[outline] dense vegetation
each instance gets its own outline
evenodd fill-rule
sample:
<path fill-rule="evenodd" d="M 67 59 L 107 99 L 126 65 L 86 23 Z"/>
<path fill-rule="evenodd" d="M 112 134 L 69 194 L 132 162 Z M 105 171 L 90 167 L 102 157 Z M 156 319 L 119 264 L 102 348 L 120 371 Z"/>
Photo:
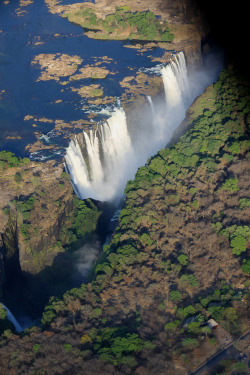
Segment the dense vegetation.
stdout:
<path fill-rule="evenodd" d="M 63 245 L 67 247 L 72 245 L 80 239 L 81 241 L 91 233 L 96 230 L 99 217 L 101 214 L 101 212 L 93 202 L 91 199 L 83 201 L 80 200 L 76 197 L 74 197 L 73 202 L 73 209 L 70 214 L 66 221 L 65 225 L 60 230 L 60 239 Z"/>
<path fill-rule="evenodd" d="M 170 31 L 166 21 L 162 21 L 154 15 L 151 11 L 137 12 L 131 12 L 128 6 L 123 6 L 121 7 L 117 7 L 116 12 L 107 16 L 103 19 L 97 17 L 93 9 L 89 8 L 84 8 L 76 12 L 69 12 L 64 14 L 64 17 L 66 17 L 72 22 L 79 24 L 84 28 L 97 31 L 93 34 L 88 34 L 92 37 L 99 39 L 126 39 L 135 40 L 158 41 L 166 41 L 170 42 L 174 39 L 174 35 Z"/>
<path fill-rule="evenodd" d="M 9 168 L 18 167 L 22 165 L 28 164 L 30 161 L 30 159 L 26 158 L 20 158 L 15 156 L 12 152 L 6 151 L 0 151 L 0 169 L 4 169 Z"/>
<path fill-rule="evenodd" d="M 37 374 L 55 373 L 118 374 L 184 374 L 220 347 L 206 320 L 212 317 L 232 336 L 237 337 L 247 329 L 247 313 L 249 261 L 247 254 L 250 236 L 249 227 L 249 186 L 247 176 L 249 165 L 249 142 L 248 138 L 250 114 L 249 105 L 249 88 L 232 66 L 221 72 L 218 83 L 211 85 L 189 110 L 185 125 L 191 129 L 173 146 L 162 150 L 143 167 L 139 168 L 134 180 L 128 182 L 125 193 L 126 198 L 116 230 L 109 245 L 104 247 L 104 252 L 94 266 L 90 282 L 69 291 L 61 298 L 52 298 L 45 309 L 42 319 L 42 327 L 34 327 L 19 339 L 9 330 L 4 331 L 0 343 L 0 366 L 7 371 L 18 369 L 18 373 Z"/>
<path fill-rule="evenodd" d="M 10 331 L 11 329 L 13 330 L 14 328 L 12 324 L 7 318 L 7 311 L 0 302 L 0 331 L 1 333 L 9 329 Z"/>

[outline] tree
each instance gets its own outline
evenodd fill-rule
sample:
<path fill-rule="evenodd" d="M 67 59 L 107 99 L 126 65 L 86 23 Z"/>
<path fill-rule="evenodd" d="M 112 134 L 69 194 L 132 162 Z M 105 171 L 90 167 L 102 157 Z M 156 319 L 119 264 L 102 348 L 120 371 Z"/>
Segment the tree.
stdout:
<path fill-rule="evenodd" d="M 246 249 L 247 241 L 245 237 L 241 235 L 237 235 L 239 236 L 235 236 L 231 241 L 230 244 L 232 248 L 232 253 L 236 255 L 240 255 L 242 252 L 246 251 Z"/>
<path fill-rule="evenodd" d="M 192 349 L 198 346 L 198 340 L 193 338 L 185 338 L 187 339 L 183 339 L 181 342 L 182 346 L 188 348 L 188 349 Z"/>
<path fill-rule="evenodd" d="M 236 311 L 233 307 L 227 307 L 223 312 L 223 314 L 224 318 L 228 320 L 233 323 L 238 319 Z"/>
<path fill-rule="evenodd" d="M 250 258 L 248 259 L 244 259 L 243 263 L 241 267 L 241 268 L 243 272 L 243 273 L 248 274 L 250 274 Z"/>
<path fill-rule="evenodd" d="M 188 260 L 188 256 L 187 256 L 183 254 L 179 255 L 181 256 L 177 256 L 179 257 L 177 258 L 180 264 L 185 266 L 186 265 L 189 263 Z"/>
<path fill-rule="evenodd" d="M 177 290 L 172 290 L 170 293 L 170 299 L 175 302 L 181 301 L 182 299 L 182 294 Z"/>

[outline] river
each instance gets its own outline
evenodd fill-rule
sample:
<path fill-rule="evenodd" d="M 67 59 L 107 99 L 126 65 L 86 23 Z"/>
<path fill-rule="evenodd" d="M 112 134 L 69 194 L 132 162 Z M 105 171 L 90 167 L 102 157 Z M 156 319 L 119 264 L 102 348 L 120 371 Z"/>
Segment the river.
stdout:
<path fill-rule="evenodd" d="M 158 47 L 142 52 L 132 48 L 124 48 L 129 45 L 130 41 L 107 41 L 93 40 L 86 37 L 82 28 L 57 15 L 52 15 L 43 1 L 36 1 L 24 7 L 20 7 L 20 1 L 13 0 L 6 4 L 1 1 L 0 8 L 0 145 L 0 150 L 7 149 L 14 152 L 18 155 L 29 157 L 34 160 L 46 160 L 50 158 L 62 158 L 69 143 L 70 134 L 82 132 L 71 123 L 88 119 L 89 111 L 99 113 L 103 106 L 90 106 L 86 101 L 70 88 L 80 88 L 78 84 L 83 85 L 93 84 L 93 79 L 89 78 L 70 83 L 70 87 L 64 87 L 64 81 L 69 77 L 63 77 L 58 80 L 37 81 L 41 72 L 38 65 L 31 65 L 34 58 L 42 54 L 65 54 L 69 56 L 78 56 L 81 60 L 78 70 L 89 65 L 99 64 L 98 66 L 109 69 L 109 75 L 104 79 L 95 79 L 94 84 L 100 85 L 105 96 L 113 97 L 115 102 L 125 92 L 119 83 L 124 77 L 135 75 L 139 68 L 150 68 L 158 64 L 152 60 L 162 56 L 165 51 Z M 27 145 L 35 142 L 40 137 L 45 146 L 52 143 L 55 147 L 32 153 L 25 149 Z M 71 124 L 62 130 L 55 129 L 55 121 L 62 121 Z M 106 115 L 99 115 L 96 119 L 100 120 Z M 45 118 L 50 121 L 39 120 Z M 73 1 L 65 1 L 66 4 Z M 32 116 L 30 120 L 26 119 Z"/>

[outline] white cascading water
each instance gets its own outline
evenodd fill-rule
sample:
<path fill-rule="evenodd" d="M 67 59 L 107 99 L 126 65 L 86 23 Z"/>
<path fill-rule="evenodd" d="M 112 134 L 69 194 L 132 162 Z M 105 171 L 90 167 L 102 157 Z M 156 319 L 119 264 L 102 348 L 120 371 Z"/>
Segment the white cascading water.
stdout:
<path fill-rule="evenodd" d="M 19 332 L 19 333 L 23 331 L 23 329 L 19 323 L 17 321 L 11 312 L 5 305 L 1 303 L 1 304 L 7 312 L 7 316 L 8 320 L 12 322 L 14 326 L 16 331 Z"/>
<path fill-rule="evenodd" d="M 123 170 L 130 154 L 132 156 L 132 147 L 127 127 L 125 112 L 121 109 L 117 109 L 114 113 L 112 117 L 107 120 L 107 122 L 99 126 L 97 130 L 91 130 L 88 135 L 86 132 L 83 133 L 84 139 L 82 146 L 86 152 L 86 158 L 84 158 L 79 142 L 76 138 L 70 142 L 65 159 L 67 168 L 71 176 L 74 188 L 78 196 L 82 199 L 90 197 L 97 200 L 107 201 L 113 199 L 116 195 L 117 189 L 120 185 L 125 183 Z"/>
<path fill-rule="evenodd" d="M 168 65 L 161 70 L 164 87 L 166 101 L 163 106 L 155 106 L 150 96 L 148 100 L 151 108 L 152 118 L 150 130 L 139 126 L 135 139 L 131 140 L 128 130 L 126 121 L 126 117 L 123 109 L 117 109 L 111 118 L 106 123 L 99 125 L 96 131 L 91 130 L 89 134 L 83 133 L 84 142 L 80 145 L 76 138 L 70 142 L 65 158 L 66 167 L 71 176 L 75 191 L 80 199 L 91 198 L 103 201 L 110 201 L 122 196 L 127 180 L 133 178 L 139 166 L 144 165 L 148 158 L 158 152 L 159 149 L 166 146 L 178 126 L 185 117 L 186 110 L 193 101 L 211 81 L 211 79 L 202 81 L 201 77 L 196 78 L 196 84 L 193 86 L 194 80 L 189 82 L 184 54 L 180 51 L 171 61 Z"/>
<path fill-rule="evenodd" d="M 155 114 L 156 115 L 154 106 L 151 96 L 147 96 L 148 101 L 150 105 L 153 117 L 154 118 L 155 118 Z"/>

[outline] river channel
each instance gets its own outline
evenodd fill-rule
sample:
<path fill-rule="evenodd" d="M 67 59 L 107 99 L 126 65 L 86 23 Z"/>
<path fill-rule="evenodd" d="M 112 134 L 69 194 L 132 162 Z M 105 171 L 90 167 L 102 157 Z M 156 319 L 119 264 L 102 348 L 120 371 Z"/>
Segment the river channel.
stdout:
<path fill-rule="evenodd" d="M 42 160 L 62 158 L 69 143 L 69 139 L 72 134 L 81 132 L 83 128 L 75 126 L 78 121 L 89 120 L 88 116 L 91 111 L 98 114 L 97 120 L 102 120 L 110 111 L 104 111 L 103 105 L 91 105 L 74 90 L 82 85 L 86 86 L 92 84 L 99 85 L 105 95 L 110 98 L 111 107 L 116 106 L 125 89 L 119 84 L 126 76 L 134 76 L 139 69 L 155 67 L 158 63 L 153 60 L 159 58 L 166 52 L 161 48 L 157 46 L 149 50 L 139 51 L 135 48 L 126 48 L 131 46 L 129 41 L 108 41 L 94 40 L 87 37 L 83 29 L 79 26 L 71 24 L 68 20 L 50 13 L 44 1 L 34 1 L 25 6 L 20 6 L 22 2 L 15 0 L 8 2 L 1 2 L 0 7 L 0 144 L 0 151 L 6 149 L 15 152 L 18 156 L 29 157 L 34 160 Z M 79 57 L 78 72 L 84 67 L 96 65 L 109 71 L 105 79 L 96 79 L 86 78 L 71 82 L 69 88 L 67 82 L 69 77 L 65 76 L 58 79 L 39 80 L 41 69 L 37 64 L 32 64 L 33 59 L 42 55 L 54 55 L 58 57 L 62 55 Z M 31 152 L 27 145 L 34 143 L 38 138 L 46 145 L 50 144 L 56 147 L 46 147 L 42 150 Z M 63 122 L 71 125 L 62 129 L 55 128 L 55 122 Z M 62 1 L 61 4 L 68 4 L 73 1 Z"/>

